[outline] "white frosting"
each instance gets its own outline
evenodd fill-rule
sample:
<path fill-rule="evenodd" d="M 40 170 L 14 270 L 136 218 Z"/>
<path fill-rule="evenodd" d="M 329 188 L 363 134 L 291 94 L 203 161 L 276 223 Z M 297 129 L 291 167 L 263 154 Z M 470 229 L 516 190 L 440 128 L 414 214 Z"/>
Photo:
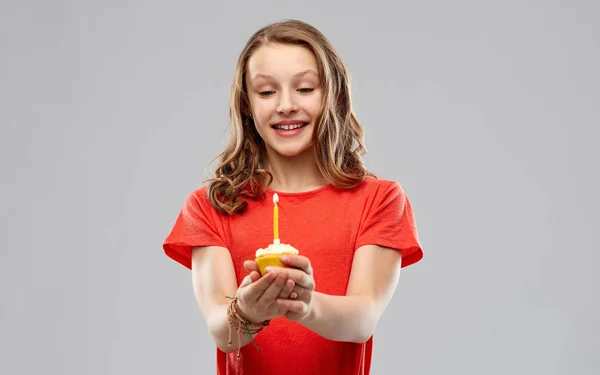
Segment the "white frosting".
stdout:
<path fill-rule="evenodd" d="M 274 241 L 276 242 L 271 244 L 266 248 L 261 248 L 256 251 L 256 257 L 267 255 L 276 254 L 284 254 L 284 253 L 297 255 L 300 252 L 292 246 L 288 244 L 282 244 L 278 241 Z"/>

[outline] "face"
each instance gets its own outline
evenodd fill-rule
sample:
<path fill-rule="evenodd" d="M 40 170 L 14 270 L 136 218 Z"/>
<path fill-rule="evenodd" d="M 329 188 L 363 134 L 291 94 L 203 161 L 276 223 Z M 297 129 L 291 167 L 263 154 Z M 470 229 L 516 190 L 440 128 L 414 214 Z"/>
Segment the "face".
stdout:
<path fill-rule="evenodd" d="M 289 157 L 296 156 L 308 151 L 312 146 L 312 134 L 316 125 L 315 123 L 320 113 L 322 98 L 321 82 L 318 73 L 317 60 L 311 51 L 303 47 L 278 44 L 269 44 L 260 47 L 250 58 L 247 65 L 246 83 L 252 115 L 256 129 L 266 144 L 269 157 L 273 157 L 279 155 Z"/>

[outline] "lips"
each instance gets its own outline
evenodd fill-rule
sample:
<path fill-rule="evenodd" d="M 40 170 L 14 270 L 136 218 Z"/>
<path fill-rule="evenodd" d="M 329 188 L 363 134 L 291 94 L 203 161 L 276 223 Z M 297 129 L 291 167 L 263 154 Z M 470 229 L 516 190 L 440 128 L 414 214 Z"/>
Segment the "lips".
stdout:
<path fill-rule="evenodd" d="M 297 122 L 295 123 L 281 123 L 273 125 L 272 124 L 272 128 L 276 130 L 289 131 L 299 129 L 309 124 L 306 122 Z"/>
<path fill-rule="evenodd" d="M 272 125 L 271 126 L 277 136 L 285 138 L 293 138 L 304 132 L 304 130 L 310 122 L 305 122 L 301 120 L 285 120 Z"/>

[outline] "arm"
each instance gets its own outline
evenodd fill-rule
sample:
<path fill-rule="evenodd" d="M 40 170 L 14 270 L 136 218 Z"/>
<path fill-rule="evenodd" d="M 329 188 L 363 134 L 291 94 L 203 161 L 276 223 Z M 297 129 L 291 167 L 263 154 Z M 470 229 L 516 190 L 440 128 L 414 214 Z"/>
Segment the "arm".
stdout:
<path fill-rule="evenodd" d="M 239 343 L 237 334 L 232 327 L 231 336 L 232 343 L 228 346 L 230 337 L 228 310 L 232 301 L 226 297 L 238 296 L 237 310 L 240 317 L 247 321 L 260 322 L 282 316 L 286 312 L 274 303 L 277 298 L 284 298 L 288 297 L 294 286 L 293 280 L 288 280 L 287 272 L 271 273 L 262 277 L 258 272 L 251 272 L 244 279 L 238 288 L 235 271 L 229 251 L 225 247 L 210 246 L 192 249 L 192 271 L 193 287 L 196 300 L 207 325 L 214 342 L 221 351 L 229 353 L 250 343 L 251 339 L 246 334 L 241 334 Z"/>
<path fill-rule="evenodd" d="M 213 246 L 192 249 L 192 279 L 195 298 L 206 323 L 210 334 L 217 347 L 226 354 L 238 349 L 238 334 L 231 334 L 232 346 L 228 346 L 229 336 L 229 325 L 227 315 L 227 310 L 231 301 L 226 296 L 233 297 L 238 289 L 233 263 L 228 250 L 222 247 Z M 250 343 L 250 339 L 245 335 L 240 335 L 241 340 L 239 344 L 241 348 Z"/>
<path fill-rule="evenodd" d="M 366 245 L 357 250 L 354 259 L 346 296 L 334 296 L 312 291 L 311 299 L 307 309 L 299 306 L 299 301 L 279 300 L 280 306 L 288 308 L 295 313 L 306 311 L 304 315 L 298 318 L 298 322 L 318 334 L 330 340 L 363 343 L 371 337 L 380 318 L 390 301 L 398 284 L 401 265 L 401 255 L 399 251 L 389 249 L 374 245 Z"/>

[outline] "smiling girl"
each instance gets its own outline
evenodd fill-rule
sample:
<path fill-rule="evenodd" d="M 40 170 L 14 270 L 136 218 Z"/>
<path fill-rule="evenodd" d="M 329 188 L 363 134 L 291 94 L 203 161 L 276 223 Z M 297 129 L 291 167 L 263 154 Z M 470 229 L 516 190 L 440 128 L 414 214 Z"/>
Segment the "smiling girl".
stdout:
<path fill-rule="evenodd" d="M 332 45 L 317 29 L 301 21 L 289 20 L 269 25 L 255 33 L 248 41 L 239 58 L 232 88 L 230 104 L 231 139 L 220 159 L 215 178 L 189 195 L 163 247 L 167 256 L 191 269 L 195 298 L 217 348 L 217 374 L 370 374 L 374 329 L 396 290 L 401 268 L 418 262 L 423 255 L 410 202 L 398 182 L 377 178 L 366 170 L 361 159 L 365 151 L 362 128 L 352 110 L 348 71 Z M 255 251 L 273 241 L 273 197 L 276 193 L 279 200 L 279 229 L 283 241 L 294 245 L 300 254 L 281 257 L 285 267 L 272 267 L 262 276 L 255 261 Z M 230 334 L 241 325 L 243 334 Z"/>

